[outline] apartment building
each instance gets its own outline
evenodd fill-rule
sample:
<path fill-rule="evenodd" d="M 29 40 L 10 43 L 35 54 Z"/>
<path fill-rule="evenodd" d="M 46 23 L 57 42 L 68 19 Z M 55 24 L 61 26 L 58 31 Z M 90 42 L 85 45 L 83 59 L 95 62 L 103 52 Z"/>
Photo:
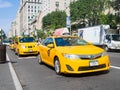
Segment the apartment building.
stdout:
<path fill-rule="evenodd" d="M 70 2 L 77 1 L 75 0 L 20 0 L 20 6 L 16 16 L 15 22 L 14 20 L 11 24 L 11 30 L 13 31 L 9 31 L 11 32 L 11 35 L 9 36 L 13 36 L 17 35 L 17 36 L 25 34 L 26 35 L 30 35 L 32 31 L 33 32 L 36 29 L 42 29 L 42 18 L 49 13 L 51 13 L 53 11 L 59 10 L 66 11 L 66 13 L 69 17 L 70 15 L 70 10 L 69 8 Z M 13 25 L 15 25 L 16 29 L 13 30 L 13 27 L 14 29 Z M 16 23 L 13 23 L 14 22 Z"/>
<path fill-rule="evenodd" d="M 20 16 L 20 29 L 21 35 L 24 34 L 29 35 L 30 33 L 30 24 L 29 24 L 31 21 L 32 20 L 39 15 L 39 13 L 41 9 L 41 0 L 20 0 L 20 12 L 19 10 Z"/>
<path fill-rule="evenodd" d="M 70 2 L 74 1 L 72 0 L 42 0 L 42 13 L 44 17 L 45 15 L 52 12 L 53 11 L 59 10 L 66 11 L 67 14 L 69 14 L 69 8 Z"/>
<path fill-rule="evenodd" d="M 32 29 L 29 31 L 33 31 L 29 33 L 35 32 L 32 30 L 38 29 L 42 29 L 42 18 L 49 13 L 52 13 L 50 12 L 58 10 L 65 11 L 68 16 L 70 16 L 70 9 L 69 8 L 70 2 L 74 1 L 76 0 L 41 0 L 41 10 L 38 16 L 38 17 L 35 18 L 29 23 L 30 27 L 29 29 Z"/>

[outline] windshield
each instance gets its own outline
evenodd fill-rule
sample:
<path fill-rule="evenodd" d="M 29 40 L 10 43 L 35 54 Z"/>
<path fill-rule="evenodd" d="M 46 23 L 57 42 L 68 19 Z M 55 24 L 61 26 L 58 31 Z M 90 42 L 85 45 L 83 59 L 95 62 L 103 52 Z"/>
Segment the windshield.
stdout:
<path fill-rule="evenodd" d="M 20 38 L 20 41 L 21 43 L 26 42 L 35 42 L 35 39 L 32 37 L 23 37 L 25 38 Z"/>
<path fill-rule="evenodd" d="M 6 39 L 2 41 L 5 43 L 10 43 L 10 41 Z"/>
<path fill-rule="evenodd" d="M 78 37 L 61 37 L 63 38 L 59 37 L 61 38 L 55 38 L 56 46 L 74 46 L 83 45 L 87 45 L 89 43 L 84 40 Z"/>
<path fill-rule="evenodd" d="M 120 41 L 120 35 L 112 35 L 112 40 L 119 41 Z"/>

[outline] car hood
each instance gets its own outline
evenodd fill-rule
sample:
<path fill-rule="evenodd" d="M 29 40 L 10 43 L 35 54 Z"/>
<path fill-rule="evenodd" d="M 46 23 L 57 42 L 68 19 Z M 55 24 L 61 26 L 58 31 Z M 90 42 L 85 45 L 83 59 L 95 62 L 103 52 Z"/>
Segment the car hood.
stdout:
<path fill-rule="evenodd" d="M 35 42 L 30 42 L 28 43 L 20 43 L 21 45 L 30 46 L 38 44 Z"/>
<path fill-rule="evenodd" d="M 74 54 L 97 54 L 103 52 L 104 50 L 98 47 L 91 45 L 83 45 L 81 46 L 69 46 L 61 47 L 57 47 L 57 51 L 62 52 L 60 53 Z"/>

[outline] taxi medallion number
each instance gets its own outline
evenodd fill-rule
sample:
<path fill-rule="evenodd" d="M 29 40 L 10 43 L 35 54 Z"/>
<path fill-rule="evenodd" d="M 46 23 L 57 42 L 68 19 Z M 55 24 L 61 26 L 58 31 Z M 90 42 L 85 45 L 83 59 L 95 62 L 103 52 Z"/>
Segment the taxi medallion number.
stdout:
<path fill-rule="evenodd" d="M 29 52 L 32 52 L 32 50 L 29 50 Z"/>

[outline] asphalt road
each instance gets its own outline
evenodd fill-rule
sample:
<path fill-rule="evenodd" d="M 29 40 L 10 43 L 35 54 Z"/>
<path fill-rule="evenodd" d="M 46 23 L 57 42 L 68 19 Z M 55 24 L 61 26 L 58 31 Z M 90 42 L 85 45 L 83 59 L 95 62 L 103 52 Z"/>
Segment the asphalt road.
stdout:
<path fill-rule="evenodd" d="M 29 56 L 25 57 L 23 56 L 19 58 L 15 53 L 8 48 L 7 49 L 7 53 L 11 61 L 19 79 L 21 83 L 24 90 L 120 90 L 120 51 L 114 52 L 108 52 L 110 57 L 111 67 L 110 72 L 106 73 L 102 72 L 94 73 L 85 74 L 75 75 L 56 75 L 54 69 L 46 65 L 45 64 L 41 65 L 38 64 L 36 56 Z"/>

